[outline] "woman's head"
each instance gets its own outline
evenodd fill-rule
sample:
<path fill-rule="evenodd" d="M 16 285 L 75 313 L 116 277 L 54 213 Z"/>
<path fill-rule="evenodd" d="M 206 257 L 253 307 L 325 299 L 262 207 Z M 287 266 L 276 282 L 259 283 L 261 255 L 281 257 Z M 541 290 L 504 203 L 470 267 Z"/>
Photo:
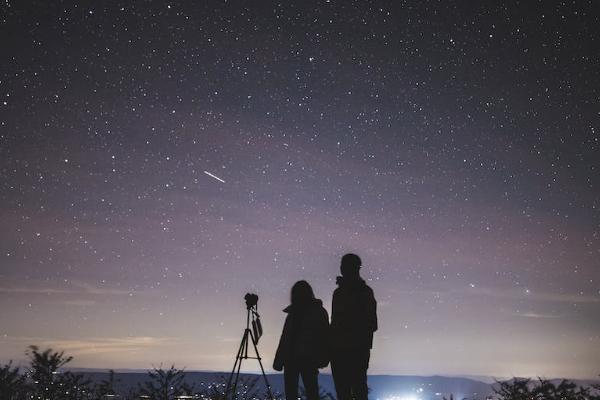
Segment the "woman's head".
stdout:
<path fill-rule="evenodd" d="M 308 282 L 304 280 L 296 282 L 293 286 L 291 290 L 291 301 L 292 305 L 303 305 L 308 303 L 315 298 L 312 288 Z"/>

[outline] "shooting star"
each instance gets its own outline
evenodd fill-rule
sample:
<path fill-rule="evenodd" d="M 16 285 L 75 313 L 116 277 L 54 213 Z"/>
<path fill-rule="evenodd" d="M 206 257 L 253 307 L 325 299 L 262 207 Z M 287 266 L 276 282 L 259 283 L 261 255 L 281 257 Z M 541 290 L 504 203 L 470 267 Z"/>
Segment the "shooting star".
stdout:
<path fill-rule="evenodd" d="M 224 183 L 226 182 L 222 179 L 207 171 L 203 171 L 205 174 L 223 183 Z"/>

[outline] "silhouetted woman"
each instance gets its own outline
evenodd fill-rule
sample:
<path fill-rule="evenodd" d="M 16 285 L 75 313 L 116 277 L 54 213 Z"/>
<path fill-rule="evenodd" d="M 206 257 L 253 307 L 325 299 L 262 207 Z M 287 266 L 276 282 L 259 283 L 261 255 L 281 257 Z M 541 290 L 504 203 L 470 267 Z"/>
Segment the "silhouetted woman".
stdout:
<path fill-rule="evenodd" d="M 310 285 L 302 279 L 294 284 L 291 291 L 291 304 L 283 310 L 287 315 L 273 365 L 274 369 L 278 371 L 284 370 L 285 395 L 287 400 L 298 400 L 298 390 L 299 376 L 301 376 L 308 400 L 318 400 L 319 396 L 318 375 L 318 368 L 325 368 L 329 362 L 327 348 L 329 324 L 328 312 L 323 308 L 321 300 L 316 299 Z"/>

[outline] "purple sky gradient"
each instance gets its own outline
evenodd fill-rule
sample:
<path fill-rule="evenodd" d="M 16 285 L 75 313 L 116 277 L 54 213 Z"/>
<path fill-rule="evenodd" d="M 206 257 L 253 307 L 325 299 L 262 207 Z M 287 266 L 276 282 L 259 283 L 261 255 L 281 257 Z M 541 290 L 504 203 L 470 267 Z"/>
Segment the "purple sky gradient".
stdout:
<path fill-rule="evenodd" d="M 2 37 L 9 37 L 0 85 L 0 361 L 22 360 L 29 344 L 65 349 L 80 367 L 145 368 L 162 363 L 190 369 L 229 370 L 246 321 L 243 294 L 256 291 L 266 333 L 259 348 L 270 368 L 292 283 L 306 278 L 329 311 L 341 255 L 354 251 L 363 258 L 363 274 L 376 293 L 380 323 L 375 341 L 370 372 L 398 374 L 461 374 L 590 378 L 600 374 L 600 271 L 600 210 L 597 103 L 600 81 L 595 46 L 600 38 L 598 15 L 592 2 L 548 4 L 532 10 L 523 5 L 473 5 L 467 10 L 451 4 L 415 3 L 280 5 L 170 3 L 83 5 L 68 2 L 31 6 L 8 2 L 2 20 Z"/>

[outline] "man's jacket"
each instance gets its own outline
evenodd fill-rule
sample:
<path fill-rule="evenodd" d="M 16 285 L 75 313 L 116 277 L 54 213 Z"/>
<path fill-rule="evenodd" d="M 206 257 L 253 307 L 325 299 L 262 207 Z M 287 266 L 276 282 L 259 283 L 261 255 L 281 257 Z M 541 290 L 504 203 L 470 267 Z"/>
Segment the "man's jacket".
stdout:
<path fill-rule="evenodd" d="M 372 348 L 373 340 L 373 334 L 377 329 L 377 315 L 376 311 L 377 305 L 372 289 L 367 285 L 363 279 L 350 279 L 342 277 L 337 277 L 338 288 L 334 291 L 332 303 L 331 334 L 331 346 L 333 350 L 367 350 Z"/>

